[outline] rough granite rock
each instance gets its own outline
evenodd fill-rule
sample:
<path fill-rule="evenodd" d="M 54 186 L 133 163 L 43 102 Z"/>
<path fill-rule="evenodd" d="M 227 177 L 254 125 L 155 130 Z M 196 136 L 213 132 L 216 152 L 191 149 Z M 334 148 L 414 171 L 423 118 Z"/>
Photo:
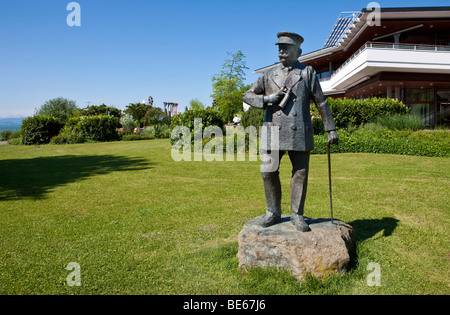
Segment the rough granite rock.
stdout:
<path fill-rule="evenodd" d="M 246 222 L 238 237 L 239 245 L 238 256 L 240 268 L 253 267 L 275 267 L 289 270 L 299 280 L 303 280 L 307 274 L 320 278 L 338 272 L 342 273 L 346 271 L 346 267 L 350 260 L 350 252 L 355 244 L 356 234 L 351 226 L 342 221 L 334 219 L 333 224 L 330 219 L 310 219 L 305 217 L 305 222 L 310 225 L 311 232 L 298 232 L 291 223 L 289 216 L 283 215 L 280 223 L 266 228 L 259 226 L 259 221 L 264 217 L 261 216 Z"/>

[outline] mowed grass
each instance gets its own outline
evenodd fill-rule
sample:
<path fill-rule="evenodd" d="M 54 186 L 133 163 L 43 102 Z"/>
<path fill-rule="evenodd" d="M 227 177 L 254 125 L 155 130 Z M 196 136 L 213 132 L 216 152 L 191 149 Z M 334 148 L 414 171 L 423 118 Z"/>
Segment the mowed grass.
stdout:
<path fill-rule="evenodd" d="M 374 154 L 332 154 L 334 216 L 351 224 L 357 232 L 357 248 L 348 273 L 319 280 L 311 278 L 300 284 L 286 271 L 256 269 L 245 272 L 239 269 L 237 255 L 237 236 L 246 221 L 264 213 L 265 202 L 258 162 L 193 162 L 175 162 L 171 159 L 169 140 L 103 143 L 55 146 L 0 146 L 0 294 L 409 294 L 450 294 L 449 259 L 449 189 L 450 159 Z M 325 155 L 312 155 L 305 215 L 311 217 L 329 217 L 327 161 Z M 286 155 L 281 162 L 280 174 L 283 188 L 283 212 L 289 214 L 290 161 Z M 79 263 L 81 270 L 81 286 L 68 286 L 66 278 L 73 271 L 64 269 L 71 262 Z M 373 270 L 366 270 L 370 261 L 380 264 L 381 286 L 368 287 L 367 280 Z"/>

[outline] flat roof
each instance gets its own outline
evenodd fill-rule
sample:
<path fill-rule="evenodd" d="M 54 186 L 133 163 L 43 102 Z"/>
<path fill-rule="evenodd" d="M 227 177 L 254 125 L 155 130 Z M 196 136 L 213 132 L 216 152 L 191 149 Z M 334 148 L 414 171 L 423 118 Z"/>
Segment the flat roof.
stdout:
<path fill-rule="evenodd" d="M 347 49 L 359 35 L 367 26 L 366 22 L 368 14 L 373 12 L 373 9 L 363 8 L 359 13 L 354 11 L 350 12 L 343 12 L 339 15 L 338 19 L 328 37 L 323 48 L 305 54 L 300 57 L 298 61 L 303 62 L 333 54 L 334 52 Z M 379 8 L 383 19 L 440 18 L 450 18 L 450 6 L 440 6 L 438 7 L 407 7 Z M 274 63 L 273 65 L 267 66 L 254 70 L 255 73 L 261 73 L 275 66 L 280 63 Z"/>
<path fill-rule="evenodd" d="M 420 12 L 441 11 L 450 11 L 450 6 L 443 6 L 441 7 L 410 7 L 384 8 L 380 8 L 381 13 L 382 12 Z M 364 8 L 360 11 L 365 13 L 368 12 L 372 12 L 372 10 L 368 10 L 367 8 Z"/>

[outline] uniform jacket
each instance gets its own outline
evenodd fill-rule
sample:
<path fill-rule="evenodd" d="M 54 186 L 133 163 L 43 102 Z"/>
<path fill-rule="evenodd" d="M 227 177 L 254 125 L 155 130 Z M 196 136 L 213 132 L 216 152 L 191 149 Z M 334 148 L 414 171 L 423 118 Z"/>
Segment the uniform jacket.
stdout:
<path fill-rule="evenodd" d="M 290 66 L 292 70 L 285 69 L 281 64 L 266 71 L 252 87 L 252 88 L 243 95 L 243 101 L 251 106 L 265 110 L 264 125 L 269 127 L 274 126 L 279 129 L 279 150 L 296 151 L 312 151 L 314 147 L 313 129 L 310 112 L 310 100 L 314 101 L 323 121 L 325 131 L 331 131 L 336 129 L 330 109 L 325 96 L 324 96 L 318 79 L 315 72 L 312 67 L 303 65 L 298 61 Z M 285 85 L 287 76 L 289 76 L 289 85 L 293 86 L 289 101 L 283 109 L 277 105 L 270 106 L 263 103 L 263 97 L 277 92 Z"/>

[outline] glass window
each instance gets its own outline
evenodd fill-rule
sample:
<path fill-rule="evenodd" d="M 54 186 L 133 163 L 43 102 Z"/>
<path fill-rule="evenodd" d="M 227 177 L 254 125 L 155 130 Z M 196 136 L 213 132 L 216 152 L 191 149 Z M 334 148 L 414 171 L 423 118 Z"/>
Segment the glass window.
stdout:
<path fill-rule="evenodd" d="M 450 90 L 442 91 L 437 91 L 437 123 L 440 125 L 445 125 L 449 126 L 450 124 Z"/>
<path fill-rule="evenodd" d="M 424 118 L 424 121 L 427 126 L 432 126 L 434 123 L 434 113 L 433 106 L 432 104 L 424 103 L 418 103 L 414 104 L 411 104 L 410 107 L 411 108 L 410 113 L 413 114 L 420 116 Z"/>
<path fill-rule="evenodd" d="M 406 89 L 406 102 L 433 102 L 434 100 L 434 89 Z"/>
<path fill-rule="evenodd" d="M 331 75 L 329 71 L 325 72 L 317 73 L 317 77 L 320 79 L 329 78 Z"/>
<path fill-rule="evenodd" d="M 434 102 L 434 89 L 405 89 L 405 102 L 410 108 L 412 114 L 420 115 L 424 120 L 425 124 L 428 126 L 434 126 L 434 111 L 435 107 Z"/>

